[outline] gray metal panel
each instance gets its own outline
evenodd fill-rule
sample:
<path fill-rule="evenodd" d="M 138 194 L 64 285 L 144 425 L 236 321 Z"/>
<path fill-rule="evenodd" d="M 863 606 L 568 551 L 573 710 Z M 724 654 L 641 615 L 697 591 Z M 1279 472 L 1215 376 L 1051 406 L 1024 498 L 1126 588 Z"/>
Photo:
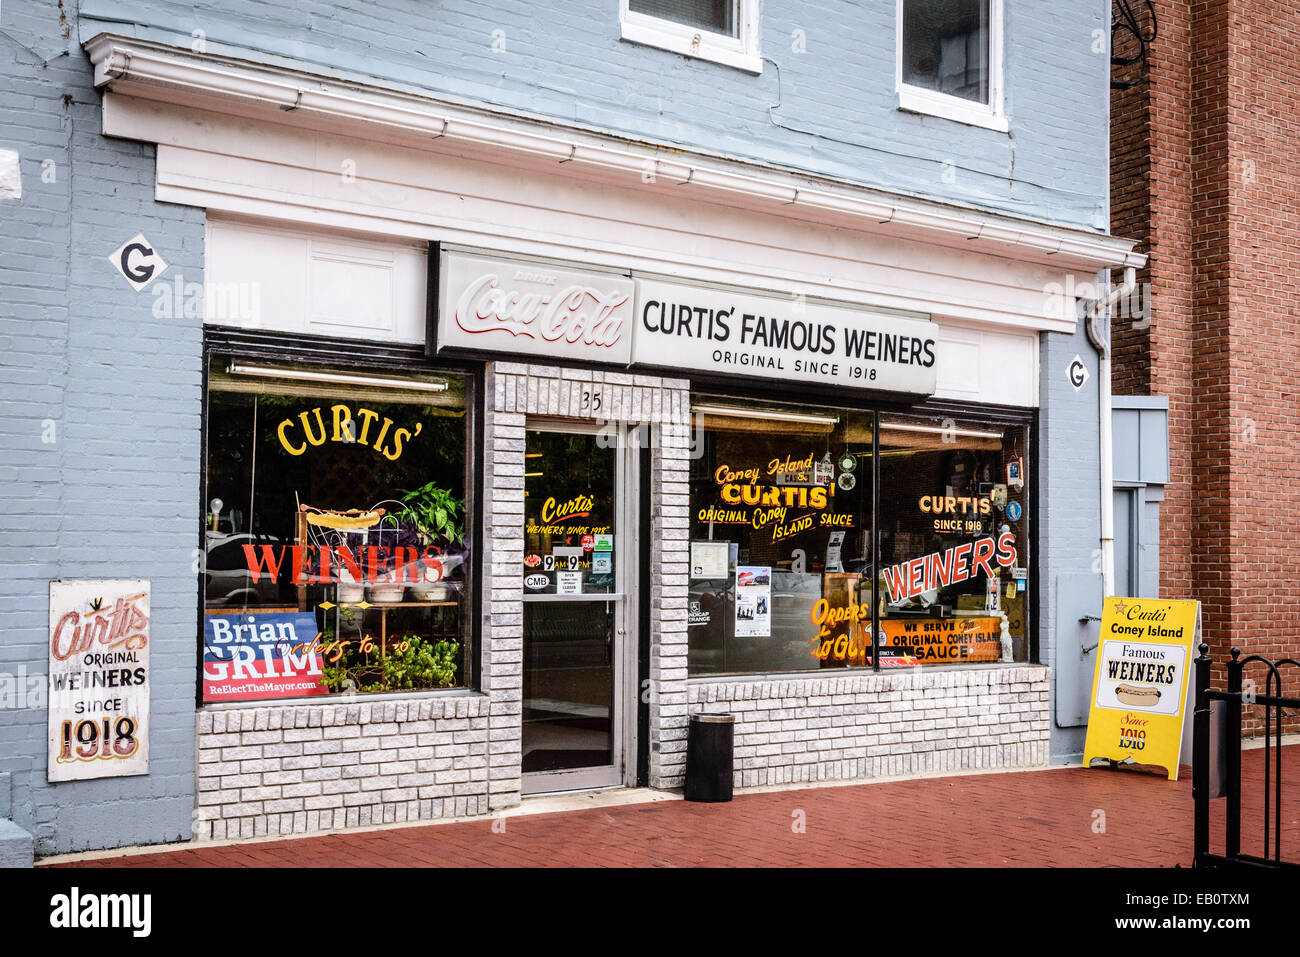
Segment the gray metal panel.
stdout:
<path fill-rule="evenodd" d="M 1059 575 L 1056 580 L 1056 630 L 1057 644 L 1054 670 L 1056 685 L 1055 705 L 1056 723 L 1060 728 L 1086 726 L 1099 637 L 1099 622 L 1079 620 L 1087 616 L 1101 617 L 1103 582 L 1100 574 L 1073 573 Z M 1085 654 L 1083 648 L 1091 649 Z"/>
<path fill-rule="evenodd" d="M 1208 795 L 1211 799 L 1227 796 L 1227 736 L 1228 722 L 1227 702 L 1215 700 L 1210 702 L 1209 741 L 1209 778 Z M 1192 701 L 1193 689 L 1188 687 L 1188 713 L 1193 711 Z M 1189 752 L 1185 747 L 1181 763 L 1191 763 Z"/>
<path fill-rule="evenodd" d="M 1145 483 L 1161 485 L 1167 484 L 1169 479 L 1168 448 L 1168 414 L 1166 410 L 1146 409 L 1138 413 L 1140 424 L 1140 459 L 1139 480 Z"/>
<path fill-rule="evenodd" d="M 1114 480 L 1118 482 L 1140 482 L 1140 414 L 1138 410 L 1117 409 L 1112 409 L 1112 444 L 1114 475 Z"/>
<path fill-rule="evenodd" d="M 1139 527 L 1140 533 L 1139 553 L 1140 561 L 1138 598 L 1160 598 L 1159 578 L 1160 574 L 1160 512 L 1159 499 L 1163 499 L 1163 486 L 1145 486 L 1143 500 L 1140 504 L 1141 516 Z M 1158 498 L 1152 494 L 1157 492 L 1161 493 Z"/>
<path fill-rule="evenodd" d="M 1163 396 L 1124 396 L 1114 395 L 1112 399 L 1112 409 L 1153 409 L 1168 410 L 1169 406 L 1168 398 Z"/>
<path fill-rule="evenodd" d="M 1113 491 L 1114 509 L 1114 564 L 1115 568 L 1114 585 L 1117 595 L 1136 596 L 1134 577 L 1137 570 L 1133 561 L 1136 540 L 1140 540 L 1139 530 L 1134 527 L 1134 513 L 1133 501 L 1136 489 L 1118 488 Z"/>

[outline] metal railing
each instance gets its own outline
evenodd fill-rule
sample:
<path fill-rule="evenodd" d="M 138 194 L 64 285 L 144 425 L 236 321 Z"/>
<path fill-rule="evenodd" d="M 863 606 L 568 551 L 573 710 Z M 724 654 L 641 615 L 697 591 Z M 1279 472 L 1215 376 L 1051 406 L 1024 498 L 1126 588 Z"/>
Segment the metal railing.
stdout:
<path fill-rule="evenodd" d="M 1194 867 L 1300 868 L 1300 860 L 1288 861 L 1282 858 L 1282 732 L 1284 709 L 1300 709 L 1300 698 L 1284 696 L 1281 666 L 1300 666 L 1300 662 L 1289 658 L 1275 662 L 1256 654 L 1242 659 L 1238 648 L 1233 648 L 1227 665 L 1227 691 L 1211 690 L 1211 664 L 1206 643 L 1199 646 L 1200 655 L 1195 661 L 1195 706 L 1193 721 Z M 1263 856 L 1246 854 L 1241 851 L 1242 778 L 1241 771 L 1243 705 L 1257 705 L 1264 709 L 1264 763 Z M 1223 854 L 1210 852 L 1210 802 L 1219 797 L 1226 798 Z M 1250 679 L 1243 691 L 1243 674 L 1247 665 L 1261 663 L 1267 670 L 1264 695 L 1256 693 L 1256 683 Z M 1211 723 L 1217 724 L 1217 739 L 1212 750 Z M 1222 702 L 1222 708 L 1214 708 L 1211 702 Z"/>

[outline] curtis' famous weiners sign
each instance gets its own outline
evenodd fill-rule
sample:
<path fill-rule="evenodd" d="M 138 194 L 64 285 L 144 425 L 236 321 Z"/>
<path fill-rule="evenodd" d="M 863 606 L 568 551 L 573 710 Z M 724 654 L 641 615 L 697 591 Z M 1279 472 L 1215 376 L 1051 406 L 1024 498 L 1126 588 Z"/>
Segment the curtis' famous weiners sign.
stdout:
<path fill-rule="evenodd" d="M 937 328 L 929 322 L 871 313 L 863 310 L 758 293 L 642 279 L 637 280 L 636 331 L 632 357 L 635 364 L 707 371 L 929 395 L 937 388 Z"/>
<path fill-rule="evenodd" d="M 728 287 L 689 284 L 580 266 L 485 255 L 457 249 L 442 249 L 433 260 L 437 273 L 437 320 L 431 328 L 430 351 L 454 350 L 543 357 L 548 361 L 575 360 L 627 367 L 656 367 L 825 384 L 929 396 L 936 391 L 938 352 L 937 327 L 929 321 L 897 317 L 846 304 L 834 304 Z"/>
<path fill-rule="evenodd" d="M 50 582 L 48 737 L 47 779 L 52 782 L 144 774 L 148 773 L 150 607 L 150 586 L 148 580 L 56 580 Z"/>

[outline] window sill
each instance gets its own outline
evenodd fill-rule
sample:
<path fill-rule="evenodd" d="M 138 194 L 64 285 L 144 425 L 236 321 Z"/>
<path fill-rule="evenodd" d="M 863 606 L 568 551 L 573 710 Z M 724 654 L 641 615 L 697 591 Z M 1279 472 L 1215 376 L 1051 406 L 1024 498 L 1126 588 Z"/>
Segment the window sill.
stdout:
<path fill-rule="evenodd" d="M 678 33 L 668 25 L 663 28 L 643 23 L 622 20 L 621 25 L 621 40 L 653 47 L 696 59 L 706 60 L 757 75 L 762 74 L 762 60 L 759 55 L 734 48 L 728 42 L 726 38 L 685 27 Z M 692 41 L 697 35 L 700 39 L 699 46 L 692 50 Z"/>
<path fill-rule="evenodd" d="M 294 698 L 275 698 L 220 702 L 205 702 L 198 708 L 198 712 L 209 712 L 256 709 L 261 708 L 312 708 L 334 706 L 349 706 L 375 703 L 382 704 L 431 698 L 460 697 L 484 697 L 483 693 L 470 688 L 438 688 L 415 690 L 360 693 L 348 699 L 342 694 L 331 695 L 312 695 Z"/>
<path fill-rule="evenodd" d="M 898 103 L 897 108 L 901 111 L 933 116 L 1004 133 L 1009 132 L 1009 123 L 1006 117 L 981 104 L 972 103 L 959 98 L 903 86 L 898 92 Z"/>
<path fill-rule="evenodd" d="M 720 683 L 737 684 L 762 682 L 795 681 L 822 678 L 827 680 L 875 676 L 887 677 L 948 672 L 1000 671 L 1021 668 L 1041 669 L 1049 673 L 1049 665 L 1032 662 L 998 662 L 974 662 L 901 667 L 886 667 L 877 672 L 869 666 L 859 666 L 841 669 L 817 669 L 801 671 L 756 673 L 723 673 L 688 676 L 688 684 L 699 685 Z"/>

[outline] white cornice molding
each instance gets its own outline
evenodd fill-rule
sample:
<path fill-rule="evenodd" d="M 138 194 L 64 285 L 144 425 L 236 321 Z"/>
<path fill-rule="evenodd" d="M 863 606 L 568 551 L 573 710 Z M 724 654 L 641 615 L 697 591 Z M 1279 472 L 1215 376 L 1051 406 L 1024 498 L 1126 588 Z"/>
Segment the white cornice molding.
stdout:
<path fill-rule="evenodd" d="M 674 182 L 713 195 L 714 200 L 773 212 L 778 207 L 794 207 L 804 213 L 833 214 L 846 226 L 874 234 L 919 236 L 937 244 L 1023 261 L 1060 264 L 1064 268 L 1103 269 L 1146 265 L 1146 256 L 1133 251 L 1134 242 L 1085 230 L 1043 224 L 954 205 L 928 201 L 809 175 L 796 175 L 776 167 L 603 133 L 594 133 L 548 119 L 517 116 L 311 74 L 187 51 L 111 34 L 99 34 L 84 44 L 95 70 L 95 84 L 122 93 L 166 100 L 166 90 L 184 90 L 246 109 L 257 106 L 310 114 L 356 126 L 362 138 L 366 127 L 429 137 L 428 146 L 474 147 L 564 164 L 574 171 L 587 167 Z"/>

